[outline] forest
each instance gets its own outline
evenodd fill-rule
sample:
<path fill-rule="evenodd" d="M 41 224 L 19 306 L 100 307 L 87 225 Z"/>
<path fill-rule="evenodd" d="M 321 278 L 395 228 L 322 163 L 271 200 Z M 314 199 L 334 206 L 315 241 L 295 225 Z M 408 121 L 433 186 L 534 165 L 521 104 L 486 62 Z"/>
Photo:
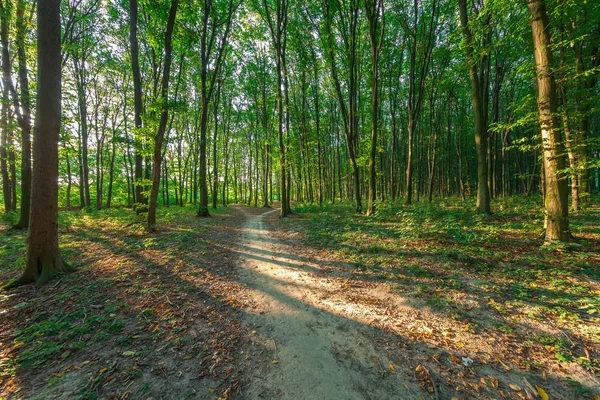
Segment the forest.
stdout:
<path fill-rule="evenodd" d="M 590 0 L 81 0 L 0 0 L 0 399 L 552 399 L 600 399 L 600 2 Z"/>

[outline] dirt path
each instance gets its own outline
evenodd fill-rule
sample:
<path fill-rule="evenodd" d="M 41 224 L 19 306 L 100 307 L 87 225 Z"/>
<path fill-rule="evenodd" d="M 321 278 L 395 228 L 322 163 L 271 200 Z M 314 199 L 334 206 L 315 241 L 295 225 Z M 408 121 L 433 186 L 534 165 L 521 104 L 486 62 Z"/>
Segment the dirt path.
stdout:
<path fill-rule="evenodd" d="M 246 390 L 246 398 L 324 399 L 403 399 L 422 398 L 424 392 L 401 373 L 395 371 L 374 338 L 376 330 L 357 321 L 355 317 L 361 311 L 352 304 L 331 298 L 334 281 L 320 275 L 317 268 L 296 255 L 288 253 L 285 248 L 268 229 L 265 219 L 279 211 L 271 210 L 259 215 L 250 215 L 245 209 L 238 209 L 247 216 L 238 249 L 242 283 L 248 287 L 247 300 L 255 306 L 249 312 L 246 323 L 253 329 L 255 344 L 264 349 L 264 369 L 254 371 L 250 385 Z"/>

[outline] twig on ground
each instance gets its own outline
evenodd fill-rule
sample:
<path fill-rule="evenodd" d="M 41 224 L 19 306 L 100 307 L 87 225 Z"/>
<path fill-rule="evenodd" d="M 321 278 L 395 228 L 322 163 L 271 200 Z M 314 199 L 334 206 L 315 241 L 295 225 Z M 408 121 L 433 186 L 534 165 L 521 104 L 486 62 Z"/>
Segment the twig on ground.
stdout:
<path fill-rule="evenodd" d="M 562 329 L 558 328 L 557 327 L 558 331 L 559 331 L 564 335 L 571 344 L 571 347 L 575 347 L 577 345 L 574 342 Z"/>
<path fill-rule="evenodd" d="M 428 368 L 424 367 L 425 371 L 427 371 L 427 374 L 432 385 L 433 386 L 435 399 L 438 400 L 440 399 L 439 394 L 436 383 L 435 382 L 432 376 L 431 372 Z"/>
<path fill-rule="evenodd" d="M 57 287 L 62 281 L 64 278 L 62 278 L 58 280 L 52 287 L 53 289 Z"/>

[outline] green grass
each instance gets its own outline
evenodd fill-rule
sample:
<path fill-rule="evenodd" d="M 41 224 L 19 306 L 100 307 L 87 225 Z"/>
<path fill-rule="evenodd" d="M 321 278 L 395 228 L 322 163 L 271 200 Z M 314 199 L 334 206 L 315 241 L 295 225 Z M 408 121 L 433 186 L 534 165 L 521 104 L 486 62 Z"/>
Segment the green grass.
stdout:
<path fill-rule="evenodd" d="M 525 319 L 574 331 L 578 335 L 584 335 L 600 348 L 600 342 L 597 327 L 600 322 L 600 231 L 597 222 L 600 218 L 600 209 L 593 207 L 571 216 L 571 228 L 580 243 L 569 248 L 543 246 L 543 213 L 540 198 L 495 199 L 493 203 L 494 214 L 490 216 L 476 215 L 472 201 L 463 202 L 457 199 L 446 199 L 433 204 L 416 204 L 410 207 L 400 203 L 377 204 L 377 213 L 370 217 L 355 214 L 352 203 L 327 204 L 321 208 L 314 205 L 296 204 L 294 210 L 301 217 L 282 221 L 286 229 L 301 231 L 306 246 L 315 247 L 334 255 L 336 262 L 349 264 L 356 279 L 387 282 L 404 295 L 422 299 L 426 304 L 458 321 L 477 324 L 494 333 L 527 336 L 526 328 L 516 331 L 512 323 Z M 577 361 L 588 370 L 599 373 L 598 362 L 574 351 L 561 340 L 551 344 L 557 360 L 565 362 Z M 487 318 L 478 315 L 476 320 L 455 301 L 455 295 L 467 295 L 479 302 Z M 543 349 L 549 338 L 539 335 L 530 339 Z"/>

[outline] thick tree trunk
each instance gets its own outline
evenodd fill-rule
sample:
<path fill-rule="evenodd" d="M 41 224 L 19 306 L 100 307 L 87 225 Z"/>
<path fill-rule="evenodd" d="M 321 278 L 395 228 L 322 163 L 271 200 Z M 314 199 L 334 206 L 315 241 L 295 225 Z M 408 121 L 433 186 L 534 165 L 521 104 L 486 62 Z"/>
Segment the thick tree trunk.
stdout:
<path fill-rule="evenodd" d="M 58 242 L 58 145 L 61 121 L 61 49 L 60 0 L 42 0 L 38 3 L 37 18 L 37 54 L 38 60 L 37 97 L 35 129 L 35 140 L 33 146 L 33 160 L 32 203 L 27 243 L 27 253 L 23 275 L 11 285 L 27 284 L 31 282 L 44 283 L 51 279 L 54 275 L 71 269 L 60 257 Z"/>
<path fill-rule="evenodd" d="M 544 0 L 534 0 L 527 3 L 532 16 L 532 30 L 538 89 L 538 105 L 540 125 L 542 136 L 542 142 L 545 190 L 544 199 L 546 214 L 546 242 L 555 241 L 570 242 L 570 237 L 568 218 L 568 189 L 566 177 L 557 174 L 565 169 L 565 154 L 560 132 L 560 124 L 557 113 L 557 100 L 556 85 L 553 68 L 553 58 L 550 43 L 549 23 Z"/>

